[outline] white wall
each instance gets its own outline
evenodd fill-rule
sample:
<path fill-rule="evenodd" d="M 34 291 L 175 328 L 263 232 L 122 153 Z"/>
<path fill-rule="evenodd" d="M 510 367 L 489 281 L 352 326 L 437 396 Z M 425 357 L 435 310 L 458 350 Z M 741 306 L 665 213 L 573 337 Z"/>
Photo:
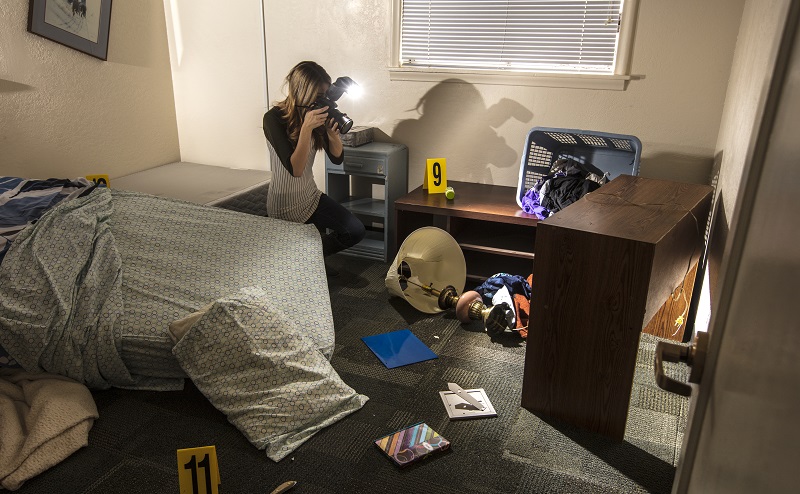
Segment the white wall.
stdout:
<path fill-rule="evenodd" d="M 268 169 L 268 155 L 262 127 L 262 118 L 266 108 L 263 31 L 260 0 L 236 0 L 225 2 L 202 0 L 163 0 L 166 14 L 181 160 L 235 168 Z"/>
<path fill-rule="evenodd" d="M 521 151 L 528 131 L 535 126 L 574 128 L 636 135 L 643 142 L 642 176 L 708 183 L 734 48 L 744 0 L 673 1 L 641 0 L 631 66 L 640 79 L 631 82 L 625 91 L 390 81 L 388 70 L 392 20 L 391 3 L 386 0 L 352 0 L 322 3 L 311 0 L 263 0 L 267 41 L 267 59 L 270 103 L 283 98 L 281 86 L 286 73 L 299 61 L 309 59 L 322 64 L 333 78 L 346 74 L 364 86 L 366 93 L 357 103 L 343 96 L 338 105 L 360 125 L 375 126 L 383 137 L 410 146 L 409 187 L 414 188 L 422 183 L 425 158 L 443 156 L 448 159 L 448 179 L 517 186 Z M 317 184 L 324 184 L 322 159 L 314 166 Z"/>
<path fill-rule="evenodd" d="M 714 220 L 719 222 L 718 235 L 727 233 L 732 217 L 748 152 L 752 152 L 750 136 L 756 131 L 762 117 L 761 110 L 771 80 L 779 38 L 776 33 L 784 26 L 786 2 L 771 0 L 748 0 L 744 11 L 732 69 L 716 149 L 720 168 L 716 199 L 720 202 L 717 206 L 720 216 Z M 721 257 L 726 238 L 721 238 L 714 253 Z"/>
<path fill-rule="evenodd" d="M 368 90 L 358 103 L 344 96 L 339 104 L 358 124 L 375 126 L 380 139 L 401 142 L 410 146 L 410 189 L 421 183 L 425 157 L 448 157 L 449 179 L 515 185 L 525 136 L 533 126 L 578 128 L 636 135 L 644 142 L 641 175 L 706 183 L 710 170 L 743 0 L 723 0 L 662 2 L 641 0 L 631 66 L 640 78 L 621 91 L 390 81 L 388 70 L 391 35 L 391 2 L 384 0 L 346 0 L 331 2 L 263 0 L 267 43 L 269 101 L 265 101 L 261 8 L 261 0 L 238 0 L 224 4 L 202 0 L 154 0 L 114 3 L 108 62 L 102 62 L 26 32 L 28 1 L 14 0 L 0 3 L 0 85 L 0 142 L 3 173 L 46 175 L 75 175 L 106 170 L 113 177 L 179 159 L 226 166 L 265 169 L 268 161 L 261 120 L 265 107 L 282 97 L 281 84 L 290 67 L 304 59 L 317 60 L 334 76 L 350 75 Z M 171 49 L 174 96 L 165 66 Z M 70 91 L 72 82 L 90 89 L 86 93 Z M 324 184 L 320 163 L 314 167 L 318 184 Z M 165 35 L 165 12 L 170 51 Z"/>
<path fill-rule="evenodd" d="M 108 61 L 103 61 L 27 32 L 29 0 L 5 0 L 0 3 L 0 174 L 33 178 L 66 177 L 72 178 L 89 174 L 106 173 L 112 178 L 177 160 L 179 154 L 163 8 L 161 0 L 117 1 L 113 3 L 109 34 Z"/>
<path fill-rule="evenodd" d="M 784 26 L 786 2 L 773 0 L 747 0 L 743 13 L 721 121 L 715 154 L 715 172 L 718 176 L 716 185 L 713 224 L 707 252 L 708 263 L 695 322 L 695 330 L 706 331 L 711 319 L 711 309 L 717 298 L 719 291 L 718 285 L 722 261 L 726 246 L 733 213 L 743 176 L 743 170 L 751 149 L 751 137 L 757 130 L 762 118 L 762 109 L 772 77 L 779 40 L 778 32 Z"/>

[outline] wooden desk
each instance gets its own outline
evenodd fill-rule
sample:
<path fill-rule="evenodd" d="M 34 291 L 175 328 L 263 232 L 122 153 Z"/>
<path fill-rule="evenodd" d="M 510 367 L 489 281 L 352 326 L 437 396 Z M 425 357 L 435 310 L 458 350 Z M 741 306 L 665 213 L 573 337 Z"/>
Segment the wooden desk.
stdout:
<path fill-rule="evenodd" d="M 420 187 L 395 201 L 395 239 L 393 253 L 389 256 L 392 260 L 404 239 L 416 229 L 426 226 L 436 226 L 450 233 L 460 245 L 467 264 L 467 279 L 473 282 L 480 282 L 500 271 L 527 277 L 533 270 L 533 251 L 538 220 L 536 216 L 523 212 L 516 202 L 516 188 L 512 187 L 449 181 L 448 185 L 454 188 L 456 194 L 454 200 L 447 200 L 444 194 L 429 194 Z"/>
<path fill-rule="evenodd" d="M 531 321 L 527 344 L 522 399 L 522 407 L 622 441 L 624 435 L 640 335 L 645 324 L 653 318 L 699 257 L 713 190 L 710 186 L 689 184 L 622 175 L 538 225 L 531 302 Z"/>

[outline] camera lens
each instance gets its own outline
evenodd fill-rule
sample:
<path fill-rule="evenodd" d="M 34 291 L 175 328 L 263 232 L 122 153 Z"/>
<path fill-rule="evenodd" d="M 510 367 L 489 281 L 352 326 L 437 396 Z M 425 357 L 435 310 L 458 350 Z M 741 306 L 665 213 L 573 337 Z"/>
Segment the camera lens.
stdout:
<path fill-rule="evenodd" d="M 329 117 L 334 119 L 334 121 L 338 124 L 339 128 L 339 133 L 344 134 L 348 132 L 351 128 L 353 124 L 353 120 L 351 119 L 345 114 L 333 107 L 330 107 L 327 112 Z"/>
<path fill-rule="evenodd" d="M 339 134 L 345 134 L 353 127 L 353 120 L 348 117 L 348 116 L 337 109 L 337 105 L 329 99 L 320 96 L 310 107 L 311 110 L 327 106 L 328 108 L 327 113 L 329 118 L 333 118 L 335 122 L 339 125 Z"/>
<path fill-rule="evenodd" d="M 351 128 L 353 124 L 353 120 L 349 118 L 346 114 L 340 113 L 340 117 L 336 120 L 339 125 L 340 129 L 340 133 L 343 134 L 347 133 Z"/>

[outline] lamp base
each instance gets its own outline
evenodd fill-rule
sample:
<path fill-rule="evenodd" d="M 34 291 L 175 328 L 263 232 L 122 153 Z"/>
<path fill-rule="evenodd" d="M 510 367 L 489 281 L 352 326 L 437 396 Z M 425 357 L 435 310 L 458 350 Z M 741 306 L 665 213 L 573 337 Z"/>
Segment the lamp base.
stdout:
<path fill-rule="evenodd" d="M 512 329 L 514 322 L 514 313 L 512 308 L 507 303 L 504 302 L 488 308 L 482 314 L 486 331 L 490 334 L 502 334 L 508 329 Z"/>
<path fill-rule="evenodd" d="M 485 330 L 490 334 L 500 334 L 513 327 L 514 319 L 514 313 L 512 308 L 508 304 L 504 303 L 493 306 L 487 306 L 482 302 L 482 298 L 478 292 L 474 291 L 467 291 L 457 300 L 456 311 L 456 316 L 462 323 L 466 323 L 472 320 L 478 320 L 483 321 Z"/>
<path fill-rule="evenodd" d="M 452 309 L 456 308 L 459 298 L 457 291 L 453 286 L 448 285 L 439 293 L 438 300 L 438 305 L 440 309 L 445 310 Z"/>

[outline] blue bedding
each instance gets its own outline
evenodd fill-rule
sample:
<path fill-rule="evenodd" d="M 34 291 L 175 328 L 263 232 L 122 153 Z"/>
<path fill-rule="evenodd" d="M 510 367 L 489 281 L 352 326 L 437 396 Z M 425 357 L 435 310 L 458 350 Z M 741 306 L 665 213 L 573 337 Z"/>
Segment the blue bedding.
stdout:
<path fill-rule="evenodd" d="M 11 177 L 0 177 L 0 263 L 5 255 L 16 236 L 25 228 L 34 223 L 48 210 L 62 201 L 87 194 L 96 186 L 85 178 L 73 180 L 65 179 L 50 179 L 42 180 Z"/>

